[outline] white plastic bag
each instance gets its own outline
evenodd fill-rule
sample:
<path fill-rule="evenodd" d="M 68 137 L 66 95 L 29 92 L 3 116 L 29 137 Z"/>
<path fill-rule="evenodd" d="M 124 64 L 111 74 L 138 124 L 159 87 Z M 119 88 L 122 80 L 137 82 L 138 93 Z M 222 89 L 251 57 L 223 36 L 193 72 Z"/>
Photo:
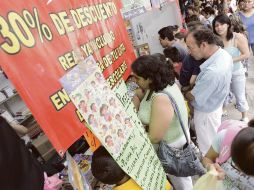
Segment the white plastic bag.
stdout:
<path fill-rule="evenodd" d="M 193 190 L 223 190 L 225 189 L 223 185 L 223 181 L 217 179 L 218 173 L 214 167 L 212 169 L 200 178 L 199 179 L 195 184 Z"/>

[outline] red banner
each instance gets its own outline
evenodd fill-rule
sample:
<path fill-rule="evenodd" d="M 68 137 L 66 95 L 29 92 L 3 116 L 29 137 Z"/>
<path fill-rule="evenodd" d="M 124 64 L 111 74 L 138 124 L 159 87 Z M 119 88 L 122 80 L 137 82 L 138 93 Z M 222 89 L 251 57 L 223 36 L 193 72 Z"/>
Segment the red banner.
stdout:
<path fill-rule="evenodd" d="M 63 89 L 58 81 L 62 76 L 77 64 L 79 60 L 90 55 L 94 56 L 104 75 L 112 88 L 120 78 L 126 79 L 130 72 L 130 64 L 135 58 L 119 9 L 121 5 L 119 0 L 52 0 L 45 1 L 39 0 L 27 0 L 19 1 L 9 0 L 1 2 L 0 13 L 0 50 L 1 66 L 15 86 L 17 90 L 50 140 L 53 145 L 59 153 L 63 153 L 72 143 L 86 132 L 81 115 L 77 111 L 67 94 Z"/>

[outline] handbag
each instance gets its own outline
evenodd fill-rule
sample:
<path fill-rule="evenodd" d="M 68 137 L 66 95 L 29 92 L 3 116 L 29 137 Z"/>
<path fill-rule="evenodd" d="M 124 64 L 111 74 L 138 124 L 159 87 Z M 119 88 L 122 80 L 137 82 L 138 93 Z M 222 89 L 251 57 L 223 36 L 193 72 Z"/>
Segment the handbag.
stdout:
<path fill-rule="evenodd" d="M 162 93 L 167 94 L 172 103 L 172 105 L 176 114 L 178 118 L 185 137 L 187 142 L 181 149 L 174 148 L 168 146 L 166 141 L 162 140 L 159 144 L 158 151 L 157 149 L 157 154 L 166 173 L 179 177 L 185 177 L 189 176 L 200 175 L 200 176 L 206 173 L 205 169 L 200 161 L 201 157 L 202 159 L 202 154 L 194 144 L 193 142 L 189 141 L 186 130 L 185 130 L 183 121 L 180 114 L 178 107 L 175 101 L 172 96 L 168 93 L 164 91 Z"/>

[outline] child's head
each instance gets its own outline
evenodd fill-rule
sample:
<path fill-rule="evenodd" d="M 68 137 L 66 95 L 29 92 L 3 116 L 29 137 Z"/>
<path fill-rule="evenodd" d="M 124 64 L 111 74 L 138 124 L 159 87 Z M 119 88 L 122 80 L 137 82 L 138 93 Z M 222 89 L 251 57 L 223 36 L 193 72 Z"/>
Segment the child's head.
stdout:
<path fill-rule="evenodd" d="M 95 119 L 93 114 L 90 114 L 88 118 L 88 123 L 91 124 L 93 123 L 94 119 Z"/>
<path fill-rule="evenodd" d="M 96 105 L 97 104 L 93 103 L 90 105 L 90 109 L 93 111 L 96 111 L 97 110 Z"/>
<path fill-rule="evenodd" d="M 243 11 L 244 9 L 245 4 L 244 0 L 239 0 L 238 3 L 238 7 L 240 11 Z"/>
<path fill-rule="evenodd" d="M 105 143 L 108 144 L 106 145 L 110 147 L 114 146 L 114 142 L 113 141 L 112 136 L 108 135 L 105 137 Z"/>
<path fill-rule="evenodd" d="M 184 41 L 186 34 L 182 32 L 179 32 L 175 34 L 175 38 L 181 41 Z"/>
<path fill-rule="evenodd" d="M 206 29 L 207 27 L 200 21 L 194 21 L 187 23 L 188 30 L 191 31 L 201 29 Z"/>
<path fill-rule="evenodd" d="M 176 47 L 169 47 L 165 49 L 164 50 L 163 52 L 166 58 L 170 58 L 173 62 L 177 62 L 177 63 L 182 61 L 180 53 Z"/>
<path fill-rule="evenodd" d="M 207 19 L 212 15 L 216 14 L 215 13 L 214 9 L 211 7 L 206 7 L 203 9 L 204 15 L 204 17 Z"/>
<path fill-rule="evenodd" d="M 131 73 L 126 80 L 126 83 L 136 82 L 136 80 L 135 76 Z"/>
<path fill-rule="evenodd" d="M 125 172 L 122 170 L 116 162 L 107 151 L 104 147 L 100 146 L 94 153 L 92 159 L 91 169 L 94 176 L 96 178 L 100 181 L 106 184 L 111 184 L 109 185 L 117 184 L 126 176 Z"/>
<path fill-rule="evenodd" d="M 194 6 L 192 6 L 190 5 L 187 9 L 188 15 L 191 16 L 195 14 L 198 14 L 199 12 L 199 8 Z"/>
<path fill-rule="evenodd" d="M 118 129 L 117 133 L 118 137 L 123 138 L 124 138 L 123 130 L 122 129 Z"/>
<path fill-rule="evenodd" d="M 174 35 L 179 32 L 179 26 L 177 25 L 171 25 L 167 27 L 172 30 Z"/>
<path fill-rule="evenodd" d="M 102 75 L 98 72 L 97 73 L 96 71 L 95 76 L 97 79 L 101 79 Z"/>
<path fill-rule="evenodd" d="M 91 85 L 94 86 L 96 85 L 95 81 L 91 81 Z"/>
<path fill-rule="evenodd" d="M 102 104 L 102 106 L 100 108 L 100 115 L 103 116 L 106 114 L 108 107 L 106 104 Z"/>
<path fill-rule="evenodd" d="M 185 17 L 185 21 L 188 25 L 188 23 L 196 21 L 200 21 L 199 16 L 197 15 L 192 15 L 190 16 L 186 18 Z"/>
<path fill-rule="evenodd" d="M 121 118 L 119 114 L 116 114 L 115 117 L 115 119 L 120 120 L 121 120 Z"/>
<path fill-rule="evenodd" d="M 253 118 L 248 124 L 249 127 L 242 129 L 237 135 L 234 139 L 231 146 L 231 155 L 232 159 L 239 169 L 241 169 L 241 171 L 248 175 L 254 176 L 254 119 Z"/>
<path fill-rule="evenodd" d="M 115 104 L 115 100 L 112 96 L 109 101 L 110 105 L 114 105 Z"/>

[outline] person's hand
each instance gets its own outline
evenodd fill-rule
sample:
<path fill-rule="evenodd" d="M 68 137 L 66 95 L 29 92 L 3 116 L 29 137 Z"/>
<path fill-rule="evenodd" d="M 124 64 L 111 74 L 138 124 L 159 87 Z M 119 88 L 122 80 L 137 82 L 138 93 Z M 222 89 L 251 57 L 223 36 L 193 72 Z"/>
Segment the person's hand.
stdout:
<path fill-rule="evenodd" d="M 182 93 L 185 94 L 189 91 L 191 90 L 191 86 L 189 85 L 190 86 L 185 86 L 181 88 Z"/>
<path fill-rule="evenodd" d="M 22 136 L 26 135 L 29 131 L 25 126 L 19 124 L 13 123 L 10 124 L 12 127 L 16 132 L 17 133 Z"/>
<path fill-rule="evenodd" d="M 192 95 L 191 91 L 187 91 L 189 92 L 186 92 L 184 98 L 185 96 L 185 99 L 189 101 L 192 101 L 196 98 Z"/>
<path fill-rule="evenodd" d="M 225 172 L 224 171 L 219 164 L 215 163 L 216 164 L 209 164 L 208 168 L 209 172 L 211 170 L 216 170 L 218 173 L 218 177 L 217 175 L 218 180 L 224 180 L 225 178 Z"/>

